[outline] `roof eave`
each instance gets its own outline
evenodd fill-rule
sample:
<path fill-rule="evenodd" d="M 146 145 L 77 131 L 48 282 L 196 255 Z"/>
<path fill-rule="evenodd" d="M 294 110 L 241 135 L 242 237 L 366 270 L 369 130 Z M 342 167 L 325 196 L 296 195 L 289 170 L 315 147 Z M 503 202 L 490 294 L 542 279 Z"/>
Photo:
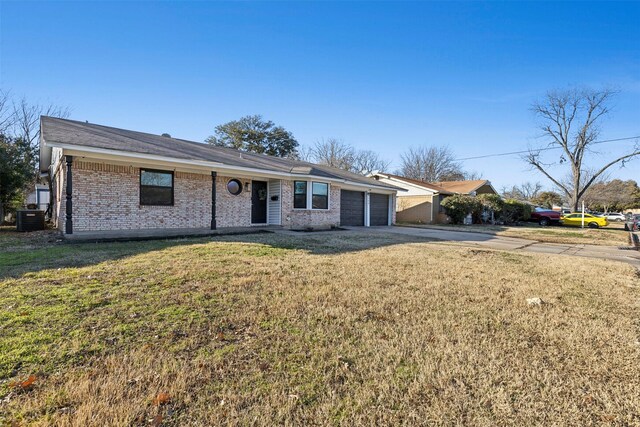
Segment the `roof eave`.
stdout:
<path fill-rule="evenodd" d="M 49 142 L 45 142 L 49 150 L 54 147 L 64 150 L 71 154 L 77 155 L 100 156 L 113 157 L 138 160 L 139 161 L 157 161 L 187 166 L 193 166 L 205 168 L 218 171 L 234 171 L 242 173 L 264 175 L 292 179 L 300 178 L 320 180 L 337 183 L 343 183 L 353 186 L 384 191 L 392 193 L 398 191 L 407 191 L 402 189 L 388 186 L 375 185 L 375 183 L 361 183 L 344 179 L 319 176 L 315 175 L 280 172 L 271 170 L 230 165 L 218 162 L 207 161 L 191 159 L 179 159 L 151 154 L 130 152 L 92 147 L 80 146 L 58 142 Z"/>

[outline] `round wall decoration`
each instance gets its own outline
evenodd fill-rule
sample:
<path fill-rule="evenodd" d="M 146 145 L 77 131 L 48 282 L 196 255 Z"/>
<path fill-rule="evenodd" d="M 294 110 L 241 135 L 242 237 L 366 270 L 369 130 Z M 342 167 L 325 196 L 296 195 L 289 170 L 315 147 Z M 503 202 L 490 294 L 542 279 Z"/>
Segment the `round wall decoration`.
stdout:
<path fill-rule="evenodd" d="M 239 195 L 242 191 L 242 186 L 241 182 L 237 179 L 232 179 L 228 181 L 227 185 L 227 189 L 230 194 L 235 195 Z"/>

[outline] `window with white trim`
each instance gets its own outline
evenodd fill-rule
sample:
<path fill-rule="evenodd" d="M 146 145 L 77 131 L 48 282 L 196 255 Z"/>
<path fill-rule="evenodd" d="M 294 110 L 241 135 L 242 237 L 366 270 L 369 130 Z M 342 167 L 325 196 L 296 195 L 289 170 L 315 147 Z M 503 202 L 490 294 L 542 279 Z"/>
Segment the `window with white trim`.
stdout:
<path fill-rule="evenodd" d="M 307 209 L 307 181 L 294 181 L 294 203 L 293 207 L 296 209 Z"/>
<path fill-rule="evenodd" d="M 328 209 L 329 183 L 312 182 L 312 209 Z"/>
<path fill-rule="evenodd" d="M 329 210 L 329 184 L 327 183 L 310 181 L 294 181 L 294 196 L 293 205 L 294 209 Z"/>

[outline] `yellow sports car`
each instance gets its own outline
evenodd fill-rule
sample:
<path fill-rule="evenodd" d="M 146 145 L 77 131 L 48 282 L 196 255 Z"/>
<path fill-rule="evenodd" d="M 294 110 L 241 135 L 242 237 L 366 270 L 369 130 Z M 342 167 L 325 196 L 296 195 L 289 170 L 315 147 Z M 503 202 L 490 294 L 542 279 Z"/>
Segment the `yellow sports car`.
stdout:
<path fill-rule="evenodd" d="M 595 228 L 604 227 L 608 225 L 608 220 L 604 217 L 600 217 L 585 213 L 584 216 L 584 225 L 591 228 Z M 561 216 L 560 223 L 567 226 L 582 226 L 582 213 L 572 213 L 567 215 Z"/>

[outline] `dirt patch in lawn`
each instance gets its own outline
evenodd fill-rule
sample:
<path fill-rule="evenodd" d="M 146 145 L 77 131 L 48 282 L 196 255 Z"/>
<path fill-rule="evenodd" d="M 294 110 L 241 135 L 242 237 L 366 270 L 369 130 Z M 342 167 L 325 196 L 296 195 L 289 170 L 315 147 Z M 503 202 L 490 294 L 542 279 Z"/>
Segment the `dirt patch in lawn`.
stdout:
<path fill-rule="evenodd" d="M 559 257 L 438 246 L 414 242 L 403 236 L 385 235 L 380 247 L 366 235 L 348 231 L 318 236 L 257 235 L 187 240 L 50 246 L 43 266 L 36 257 L 21 262 L 22 251 L 3 252 L 0 260 L 14 272 L 0 281 L 0 423 L 47 425 L 331 425 L 418 424 L 453 425 L 630 425 L 640 423 L 640 359 L 638 301 L 640 280 L 631 266 L 594 260 L 586 264 Z M 542 305 L 528 306 L 526 299 L 540 297 Z M 21 385 L 33 374 L 36 380 L 25 388 Z M 69 266 L 67 256 L 78 261 Z"/>

